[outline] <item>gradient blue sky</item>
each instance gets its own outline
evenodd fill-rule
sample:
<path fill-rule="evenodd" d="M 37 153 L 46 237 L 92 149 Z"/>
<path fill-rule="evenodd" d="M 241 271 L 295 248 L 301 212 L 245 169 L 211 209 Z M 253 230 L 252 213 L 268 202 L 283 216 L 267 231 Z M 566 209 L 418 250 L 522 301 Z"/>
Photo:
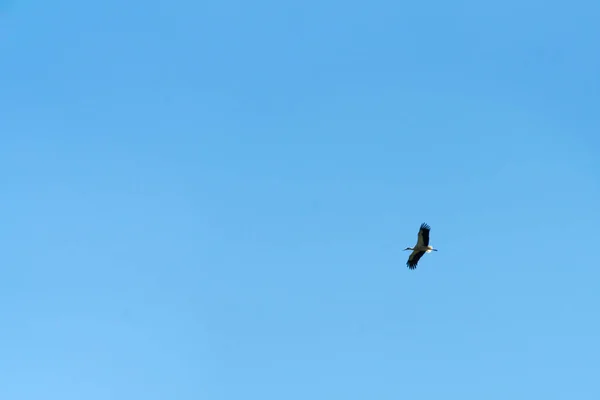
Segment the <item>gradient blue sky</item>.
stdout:
<path fill-rule="evenodd" d="M 277 400 L 600 399 L 600 260 L 596 246 L 600 239 L 600 2 L 507 1 L 498 2 L 296 1 L 12 1 L 0 5 L 0 164 L 2 175 L 0 302 L 0 398 L 59 400 Z M 405 247 L 413 245 L 421 222 L 432 225 L 432 244 L 441 250 L 424 257 L 416 271 L 407 270 Z"/>

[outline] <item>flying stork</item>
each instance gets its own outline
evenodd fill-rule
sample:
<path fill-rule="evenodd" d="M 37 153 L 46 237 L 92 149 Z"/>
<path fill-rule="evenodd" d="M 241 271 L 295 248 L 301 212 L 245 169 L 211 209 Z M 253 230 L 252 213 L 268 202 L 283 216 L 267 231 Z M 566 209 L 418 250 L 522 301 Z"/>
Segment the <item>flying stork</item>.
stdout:
<path fill-rule="evenodd" d="M 413 250 L 409 257 L 407 263 L 408 268 L 412 270 L 416 268 L 419 260 L 425 253 L 429 253 L 432 251 L 438 251 L 429 245 L 429 240 L 430 226 L 425 223 L 422 223 L 418 235 L 418 242 L 414 248 L 408 247 L 403 250 Z"/>

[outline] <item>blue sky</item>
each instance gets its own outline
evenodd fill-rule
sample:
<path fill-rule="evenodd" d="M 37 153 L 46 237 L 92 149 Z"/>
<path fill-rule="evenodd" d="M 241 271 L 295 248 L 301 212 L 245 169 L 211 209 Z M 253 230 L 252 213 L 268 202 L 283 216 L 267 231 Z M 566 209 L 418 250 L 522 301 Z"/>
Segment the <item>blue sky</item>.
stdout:
<path fill-rule="evenodd" d="M 600 55 L 598 48 L 600 5 L 596 2 L 408 2 L 276 1 L 12 1 L 0 2 L 0 164 L 2 175 L 0 302 L 1 321 L 0 398 L 60 400 L 416 399 L 595 399 L 599 398 L 600 354 L 598 225 L 600 221 Z M 407 269 L 405 247 L 414 245 L 420 223 L 431 224 L 431 243 L 441 251 L 424 256 L 415 272 Z"/>

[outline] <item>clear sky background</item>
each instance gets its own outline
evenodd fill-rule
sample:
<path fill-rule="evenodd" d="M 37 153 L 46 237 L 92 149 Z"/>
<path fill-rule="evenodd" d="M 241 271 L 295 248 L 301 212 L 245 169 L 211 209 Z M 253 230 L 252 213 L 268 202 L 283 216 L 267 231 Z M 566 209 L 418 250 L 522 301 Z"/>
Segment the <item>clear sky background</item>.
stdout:
<path fill-rule="evenodd" d="M 199 400 L 596 399 L 600 398 L 600 233 L 600 4 L 596 1 L 412 1 L 137 1 L 11 0 L 0 5 L 0 242 L 0 398 L 8 400 Z M 415 271 L 407 269 L 404 248 L 415 244 L 420 223 L 431 224 L 431 243 L 441 251 L 424 256 Z"/>

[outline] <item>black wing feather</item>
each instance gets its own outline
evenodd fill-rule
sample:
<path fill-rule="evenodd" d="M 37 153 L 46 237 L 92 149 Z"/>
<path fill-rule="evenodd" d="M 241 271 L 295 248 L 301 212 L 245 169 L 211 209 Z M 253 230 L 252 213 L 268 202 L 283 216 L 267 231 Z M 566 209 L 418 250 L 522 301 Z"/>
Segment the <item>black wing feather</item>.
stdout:
<path fill-rule="evenodd" d="M 421 251 L 417 252 L 415 252 L 410 255 L 407 262 L 407 265 L 410 270 L 415 269 L 417 266 L 418 262 L 425 252 Z"/>
<path fill-rule="evenodd" d="M 429 237 L 430 229 L 431 229 L 429 225 L 425 223 L 422 223 L 420 227 L 420 234 L 422 235 L 423 241 L 424 246 L 429 246 Z"/>

